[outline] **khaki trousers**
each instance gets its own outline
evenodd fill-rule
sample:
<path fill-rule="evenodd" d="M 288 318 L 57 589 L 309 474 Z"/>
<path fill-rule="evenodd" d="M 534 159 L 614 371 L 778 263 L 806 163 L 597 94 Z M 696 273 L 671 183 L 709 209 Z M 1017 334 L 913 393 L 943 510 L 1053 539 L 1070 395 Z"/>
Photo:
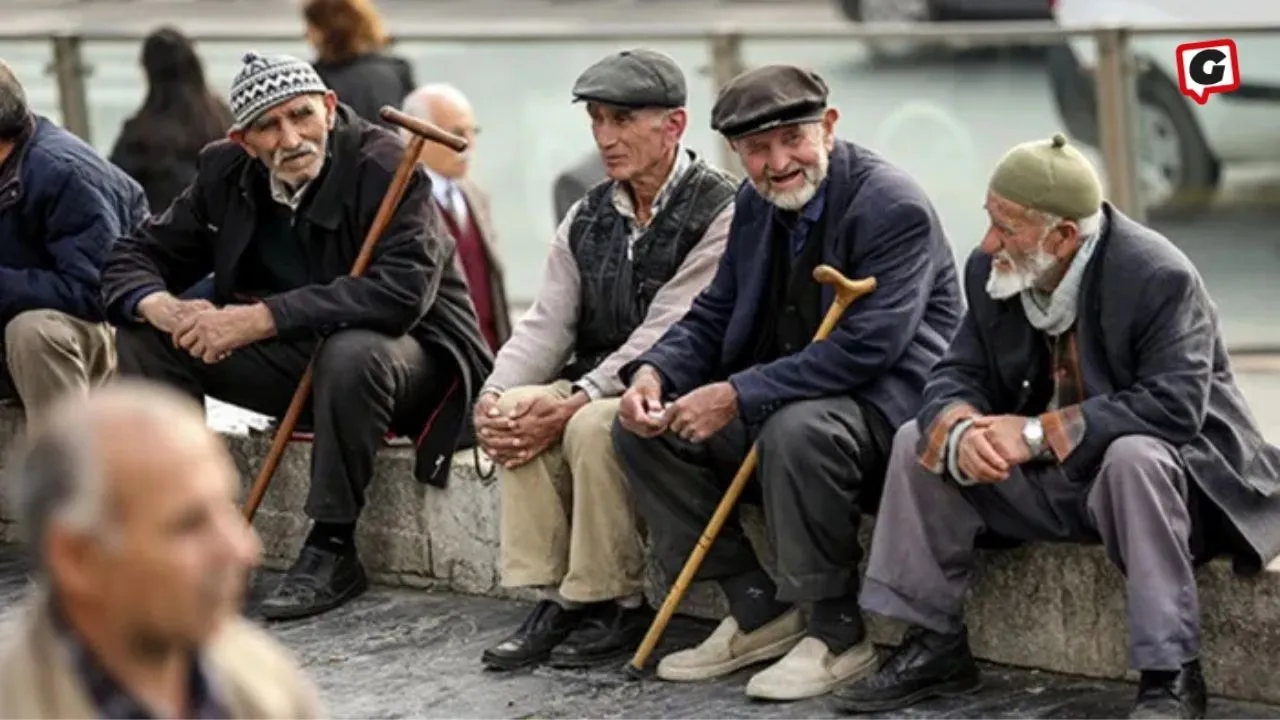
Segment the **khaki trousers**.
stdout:
<path fill-rule="evenodd" d="M 29 421 L 45 410 L 65 392 L 86 392 L 90 387 L 105 383 L 115 374 L 116 362 L 114 329 L 106 323 L 90 323 L 55 310 L 41 309 L 21 312 L 4 327 L 4 361 L 13 393 L 23 404 Z"/>
<path fill-rule="evenodd" d="M 597 602 L 635 595 L 644 591 L 645 555 L 630 490 L 612 449 L 611 430 L 618 411 L 619 398 L 595 400 L 578 411 L 566 426 L 561 442 L 515 470 L 499 469 L 501 496 L 501 561 L 503 584 L 509 587 L 533 586 L 557 588 L 562 597 L 575 602 Z M 515 388 L 503 394 L 499 406 L 509 412 L 519 401 L 542 395 L 565 399 L 572 391 L 569 383 L 561 381 L 550 385 Z"/>

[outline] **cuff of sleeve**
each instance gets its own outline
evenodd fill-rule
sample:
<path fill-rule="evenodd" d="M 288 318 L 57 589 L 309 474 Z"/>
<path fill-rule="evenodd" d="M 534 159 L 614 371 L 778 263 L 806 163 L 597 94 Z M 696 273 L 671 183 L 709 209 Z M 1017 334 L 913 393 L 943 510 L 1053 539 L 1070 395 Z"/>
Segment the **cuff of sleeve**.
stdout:
<path fill-rule="evenodd" d="M 574 389 L 582 391 L 592 401 L 598 400 L 603 397 L 603 393 L 596 383 L 587 377 L 583 377 L 573 384 Z"/>
<path fill-rule="evenodd" d="M 943 408 L 929 428 L 922 435 L 923 447 L 919 455 L 919 464 L 934 474 L 941 474 L 945 471 L 947 441 L 952 428 L 959 422 L 976 417 L 980 414 L 977 409 L 967 403 L 955 402 Z"/>
<path fill-rule="evenodd" d="M 156 292 L 164 292 L 166 288 L 160 285 L 147 286 L 134 291 L 125 297 L 121 307 L 124 316 L 136 322 L 145 322 L 138 312 L 138 306 L 143 299 Z"/>
<path fill-rule="evenodd" d="M 953 478 L 964 483 L 972 483 L 973 479 L 968 476 L 959 468 L 958 459 L 959 440 L 967 429 L 974 424 L 974 418 L 969 418 L 956 423 L 947 436 L 946 444 L 947 472 Z"/>
<path fill-rule="evenodd" d="M 1046 443 L 1059 463 L 1064 462 L 1084 438 L 1086 427 L 1085 419 L 1079 405 L 1072 405 L 1060 409 L 1043 413 L 1039 417 L 1045 436 Z"/>

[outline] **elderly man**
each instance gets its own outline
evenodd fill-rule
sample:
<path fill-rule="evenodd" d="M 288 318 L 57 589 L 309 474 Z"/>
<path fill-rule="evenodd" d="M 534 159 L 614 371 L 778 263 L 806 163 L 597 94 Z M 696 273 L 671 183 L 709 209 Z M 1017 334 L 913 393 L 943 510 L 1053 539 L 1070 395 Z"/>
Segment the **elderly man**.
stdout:
<path fill-rule="evenodd" d="M 954 259 L 938 218 L 923 191 L 911 178 L 872 151 L 834 136 L 839 112 L 827 105 L 828 87 L 818 75 L 795 66 L 773 65 L 746 72 L 725 86 L 712 110 L 712 126 L 729 140 L 750 176 L 737 194 L 735 222 L 716 279 L 654 347 L 622 369 L 630 385 L 622 400 L 614 442 L 634 491 L 660 566 L 671 576 L 684 564 L 753 440 L 759 444 L 759 464 L 752 492 L 760 497 L 777 558 L 776 582 L 763 570 L 740 526 L 726 524 L 702 564 L 702 578 L 718 580 L 729 600 L 731 614 L 702 645 L 662 658 L 657 676 L 678 682 L 716 678 L 763 660 L 782 659 L 750 679 L 745 691 L 755 698 L 790 700 L 819 695 L 870 670 L 875 658 L 856 605 L 859 509 L 872 512 L 894 428 L 917 413 L 927 372 L 944 351 L 962 313 Z M 852 278 L 875 277 L 879 289 L 856 303 L 826 341 L 809 344 L 833 295 L 811 277 L 820 263 L 831 264 Z M 795 605 L 802 601 L 814 605 L 806 625 Z"/>
<path fill-rule="evenodd" d="M 164 214 L 118 245 L 107 265 L 104 282 L 109 311 L 119 323 L 118 349 L 121 372 L 164 380 L 197 397 L 205 394 L 264 414 L 282 416 L 310 359 L 314 356 L 314 388 L 307 420 L 314 429 L 311 481 L 305 508 L 314 523 L 296 563 L 260 609 L 267 619 L 301 618 L 339 606 L 368 588 L 352 539 L 378 451 L 389 431 L 417 438 L 417 478 L 442 487 L 475 391 L 492 363 L 454 259 L 454 244 L 440 229 L 427 177 L 418 169 L 379 241 L 367 271 L 359 278 L 348 275 L 405 149 L 396 134 L 359 119 L 328 90 L 307 63 L 287 56 L 265 57 L 249 53 L 229 95 L 235 120 L 228 140 L 209 145 L 200 155 L 197 178 Z M 174 298 L 172 294 L 213 271 L 214 303 Z"/>
<path fill-rule="evenodd" d="M 863 608 L 910 624 L 901 646 L 872 677 L 839 693 L 848 711 L 892 711 L 931 697 L 976 689 L 979 680 L 962 617 L 962 605 L 980 533 L 1015 540 L 1100 542 L 1126 577 L 1131 664 L 1142 673 L 1132 718 L 1203 717 L 1206 707 L 1193 562 L 1230 550 L 1256 568 L 1280 553 L 1280 449 L 1265 444 L 1233 379 L 1215 311 L 1196 269 L 1168 240 L 1103 202 L 1099 178 L 1086 158 L 1059 136 L 1014 147 L 993 171 L 985 201 L 991 227 L 965 268 L 969 313 L 926 388 L 924 409 L 896 435 L 862 598 Z"/>
<path fill-rule="evenodd" d="M 74 135 L 29 109 L 23 87 L 9 67 L 0 61 L 0 325 L 4 330 L 0 363 L 0 399 L 19 399 L 31 418 L 65 392 L 80 392 L 111 377 L 116 365 L 113 333 L 105 320 L 100 293 L 102 263 L 116 237 L 129 233 L 148 216 L 145 196 L 139 185 Z"/>
<path fill-rule="evenodd" d="M 610 433 L 623 387 L 617 370 L 652 345 L 710 281 L 721 256 L 732 217 L 733 181 L 680 143 L 687 124 L 685 76 L 671 58 L 646 48 L 610 54 L 581 73 L 573 89 L 573 98 L 586 104 L 595 141 L 610 176 L 573 207 L 553 239 L 538 298 L 500 353 L 474 413 L 479 443 L 502 467 L 501 571 L 505 585 L 539 587 L 545 596 L 515 633 L 484 653 L 486 665 L 505 670 L 547 660 L 559 667 L 576 667 L 614 660 L 633 652 L 652 617 L 643 602 L 644 554 L 625 478 L 611 450 Z"/>
<path fill-rule="evenodd" d="M 237 616 L 247 571 L 256 563 L 261 546 L 237 510 L 238 472 L 223 442 L 205 426 L 202 406 L 170 390 L 126 381 L 87 394 L 62 397 L 34 427 L 7 470 L 40 577 L 30 607 L 0 653 L 0 718 L 74 717 L 315 718 L 321 713 L 316 694 L 291 657 L 266 634 Z"/>
<path fill-rule="evenodd" d="M 406 113 L 419 117 L 468 140 L 472 147 L 461 153 L 436 143 L 424 144 L 421 159 L 432 182 L 432 191 L 440 214 L 457 247 L 457 257 L 463 269 L 484 338 L 495 354 L 511 335 L 511 323 L 503 269 L 497 253 L 497 238 L 492 221 L 489 196 L 468 175 L 474 145 L 478 130 L 471 103 L 457 88 L 446 84 L 430 84 L 418 88 L 404 100 L 403 108 Z"/>

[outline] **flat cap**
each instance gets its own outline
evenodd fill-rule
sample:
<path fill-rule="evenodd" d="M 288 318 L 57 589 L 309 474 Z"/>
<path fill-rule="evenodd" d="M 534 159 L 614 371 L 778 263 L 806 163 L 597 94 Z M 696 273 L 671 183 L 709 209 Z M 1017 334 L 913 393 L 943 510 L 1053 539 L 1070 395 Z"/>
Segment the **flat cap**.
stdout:
<path fill-rule="evenodd" d="M 658 51 L 646 48 L 636 48 L 618 52 L 605 57 L 586 69 L 575 82 L 572 92 L 575 101 L 590 101 L 626 107 L 652 107 L 675 108 L 685 106 L 687 98 L 686 82 L 683 72 L 671 57 Z"/>
<path fill-rule="evenodd" d="M 763 66 L 740 74 L 722 88 L 712 109 L 711 116 L 711 128 L 731 140 L 777 127 L 819 121 L 827 106 L 829 88 L 823 79 L 812 71 L 792 65 L 775 64 Z"/>
<path fill-rule="evenodd" d="M 1101 208 L 1103 191 L 1101 182 L 1092 163 L 1078 150 L 1070 145 L 1063 134 L 1057 133 L 1048 139 L 1022 143 L 1009 150 L 998 163 L 992 174 L 989 184 L 990 191 L 1023 207 L 1076 221 L 1094 214 Z"/>

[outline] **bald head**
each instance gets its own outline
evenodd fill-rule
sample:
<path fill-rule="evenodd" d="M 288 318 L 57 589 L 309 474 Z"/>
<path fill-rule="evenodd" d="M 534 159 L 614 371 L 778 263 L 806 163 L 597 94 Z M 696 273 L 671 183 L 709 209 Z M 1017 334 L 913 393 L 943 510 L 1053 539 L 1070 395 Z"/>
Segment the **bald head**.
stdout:
<path fill-rule="evenodd" d="M 456 87 L 443 83 L 434 83 L 419 87 L 407 96 L 403 103 L 403 112 L 432 123 L 447 131 L 465 138 L 473 147 L 478 130 L 472 106 L 467 97 Z M 469 169 L 470 150 L 459 153 L 435 143 L 426 143 L 420 159 L 431 169 L 448 178 L 459 179 L 465 177 Z"/>

